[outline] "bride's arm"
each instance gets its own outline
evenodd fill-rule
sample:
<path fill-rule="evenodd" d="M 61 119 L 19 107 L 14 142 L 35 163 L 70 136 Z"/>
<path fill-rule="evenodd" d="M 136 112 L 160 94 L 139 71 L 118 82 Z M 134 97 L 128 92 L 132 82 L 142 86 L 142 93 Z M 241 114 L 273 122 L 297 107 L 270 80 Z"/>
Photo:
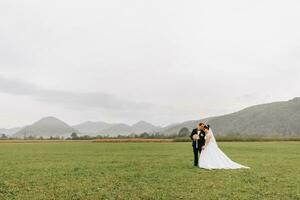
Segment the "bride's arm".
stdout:
<path fill-rule="evenodd" d="M 206 148 L 210 141 L 212 137 L 210 133 L 208 133 L 207 135 L 206 133 L 205 140 L 205 144 L 204 148 Z"/>

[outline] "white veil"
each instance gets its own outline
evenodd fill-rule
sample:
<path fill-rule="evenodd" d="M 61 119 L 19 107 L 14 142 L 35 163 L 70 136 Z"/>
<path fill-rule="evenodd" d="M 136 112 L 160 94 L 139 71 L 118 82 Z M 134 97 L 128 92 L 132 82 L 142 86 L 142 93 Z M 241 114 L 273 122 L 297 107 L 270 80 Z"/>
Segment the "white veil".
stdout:
<path fill-rule="evenodd" d="M 209 128 L 209 132 L 208 133 L 211 137 L 210 142 L 212 142 L 216 144 L 217 144 L 215 137 L 211 128 Z"/>

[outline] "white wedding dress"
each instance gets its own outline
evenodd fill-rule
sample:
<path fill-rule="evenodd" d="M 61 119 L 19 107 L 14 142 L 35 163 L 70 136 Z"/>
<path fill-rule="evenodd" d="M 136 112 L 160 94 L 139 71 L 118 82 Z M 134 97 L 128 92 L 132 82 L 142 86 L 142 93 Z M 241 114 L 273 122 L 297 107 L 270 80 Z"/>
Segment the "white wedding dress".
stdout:
<path fill-rule="evenodd" d="M 206 147 L 201 153 L 199 161 L 199 166 L 200 168 L 209 169 L 231 169 L 248 168 L 250 168 L 242 165 L 241 165 L 233 161 L 225 155 L 225 154 L 218 146 L 213 133 L 210 129 L 206 136 L 206 139 L 210 138 L 209 142 Z"/>

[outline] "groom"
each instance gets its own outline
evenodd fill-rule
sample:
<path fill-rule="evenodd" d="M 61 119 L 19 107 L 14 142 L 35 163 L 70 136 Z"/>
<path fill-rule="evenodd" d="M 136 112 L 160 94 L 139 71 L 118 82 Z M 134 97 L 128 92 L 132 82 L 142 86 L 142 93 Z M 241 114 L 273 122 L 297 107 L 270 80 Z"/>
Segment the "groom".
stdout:
<path fill-rule="evenodd" d="M 192 143 L 194 155 L 194 166 L 198 166 L 199 154 L 200 152 L 200 155 L 203 147 L 204 147 L 205 143 L 205 134 L 204 130 L 205 124 L 201 122 L 201 123 L 198 124 L 198 128 L 194 129 L 191 134 L 190 137 L 191 138 L 193 142 Z"/>

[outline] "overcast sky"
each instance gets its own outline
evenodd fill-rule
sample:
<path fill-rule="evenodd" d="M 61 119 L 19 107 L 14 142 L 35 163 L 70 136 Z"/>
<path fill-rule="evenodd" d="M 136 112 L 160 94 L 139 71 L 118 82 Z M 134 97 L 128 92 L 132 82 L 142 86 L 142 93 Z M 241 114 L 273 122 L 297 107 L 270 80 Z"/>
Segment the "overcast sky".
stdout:
<path fill-rule="evenodd" d="M 226 1 L 218 0 L 203 1 L 195 0 L 182 1 L 178 0 L 119 0 L 101 1 L 53 0 L 49 1 L 39 0 L 0 0 L 0 128 L 28 125 L 44 116 L 55 116 L 72 125 L 89 120 L 98 121 L 134 123 L 139 120 L 145 120 L 158 125 L 165 125 L 169 123 L 201 118 L 229 113 L 256 104 L 290 99 L 299 95 L 300 87 L 299 81 L 300 75 L 300 0 L 230 0 Z"/>

